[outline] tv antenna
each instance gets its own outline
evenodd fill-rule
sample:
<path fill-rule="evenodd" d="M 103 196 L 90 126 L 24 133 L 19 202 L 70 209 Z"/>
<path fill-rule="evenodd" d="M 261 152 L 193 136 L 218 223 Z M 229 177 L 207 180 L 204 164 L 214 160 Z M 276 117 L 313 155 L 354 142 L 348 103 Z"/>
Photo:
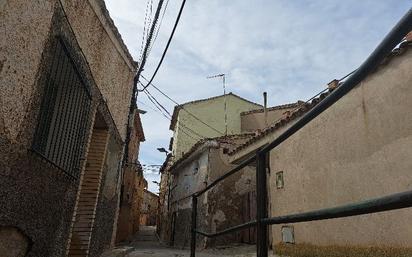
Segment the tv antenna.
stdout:
<path fill-rule="evenodd" d="M 228 126 L 227 123 L 227 107 L 226 90 L 226 78 L 225 80 L 226 74 L 222 73 L 223 74 L 211 75 L 213 76 L 208 76 L 207 79 L 218 78 L 222 78 L 223 87 L 224 99 L 224 113 L 225 131 L 225 135 L 227 135 Z"/>

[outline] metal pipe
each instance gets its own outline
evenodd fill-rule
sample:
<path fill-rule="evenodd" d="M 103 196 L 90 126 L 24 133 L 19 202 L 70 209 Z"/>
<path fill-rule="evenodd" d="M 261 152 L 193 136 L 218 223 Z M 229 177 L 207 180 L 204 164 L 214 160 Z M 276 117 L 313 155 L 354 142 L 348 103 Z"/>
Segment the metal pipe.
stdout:
<path fill-rule="evenodd" d="M 194 196 L 192 198 L 192 212 L 191 231 L 191 246 L 190 255 L 191 257 L 195 257 L 196 245 L 196 231 L 197 223 L 196 225 L 197 217 L 197 198 L 198 197 Z"/>
<path fill-rule="evenodd" d="M 248 222 L 235 226 L 229 228 L 215 233 L 207 233 L 200 231 L 196 230 L 196 234 L 197 233 L 206 237 L 213 238 L 211 237 L 215 237 L 229 233 L 241 230 L 247 228 L 255 226 L 257 222 L 258 221 L 255 220 Z"/>
<path fill-rule="evenodd" d="M 401 41 L 408 32 L 412 30 L 412 7 L 402 18 L 388 34 L 362 65 L 340 86 L 307 113 L 299 120 L 267 146 L 264 147 L 258 152 L 263 153 L 267 153 L 287 139 L 336 102 L 356 86 L 372 71 L 379 65 L 382 61 Z"/>
<path fill-rule="evenodd" d="M 275 224 L 294 223 L 312 221 L 318 220 L 331 219 L 354 216 L 386 211 L 405 208 L 412 207 L 412 190 L 404 192 L 390 195 L 382 197 L 359 202 L 336 207 L 317 210 L 301 213 L 282 216 L 263 219 L 263 222 L 270 225 Z"/>
<path fill-rule="evenodd" d="M 256 245 L 257 249 L 257 257 L 268 257 L 268 233 L 267 224 L 261 221 L 268 217 L 267 206 L 267 192 L 266 169 L 266 153 L 256 155 L 257 162 L 256 173 L 256 187 L 257 219 L 257 241 Z"/>

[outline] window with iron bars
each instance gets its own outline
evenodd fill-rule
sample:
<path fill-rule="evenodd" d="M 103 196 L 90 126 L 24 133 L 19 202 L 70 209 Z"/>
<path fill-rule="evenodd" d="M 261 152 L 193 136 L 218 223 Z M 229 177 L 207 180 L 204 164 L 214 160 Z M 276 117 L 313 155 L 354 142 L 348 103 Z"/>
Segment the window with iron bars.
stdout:
<path fill-rule="evenodd" d="M 57 38 L 53 47 L 53 55 L 47 71 L 44 88 L 44 92 L 36 130 L 32 146 L 32 150 L 43 158 L 69 175 L 75 178 L 79 178 L 80 174 L 80 160 L 82 156 L 86 140 L 86 130 L 89 126 L 89 120 L 91 104 L 91 98 L 88 85 L 83 78 L 77 68 L 75 63 L 71 57 L 70 52 L 63 39 Z"/>

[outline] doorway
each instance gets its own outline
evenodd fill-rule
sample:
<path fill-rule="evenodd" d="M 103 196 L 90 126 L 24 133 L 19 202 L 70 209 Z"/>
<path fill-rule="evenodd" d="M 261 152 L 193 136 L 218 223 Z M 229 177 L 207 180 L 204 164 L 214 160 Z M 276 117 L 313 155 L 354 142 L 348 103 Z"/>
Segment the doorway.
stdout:
<path fill-rule="evenodd" d="M 89 257 L 90 244 L 94 223 L 101 184 L 103 167 L 105 160 L 109 135 L 107 126 L 99 112 L 97 112 L 96 115 L 89 146 L 83 175 L 81 179 L 72 225 L 68 249 L 68 256 L 85 257 Z"/>

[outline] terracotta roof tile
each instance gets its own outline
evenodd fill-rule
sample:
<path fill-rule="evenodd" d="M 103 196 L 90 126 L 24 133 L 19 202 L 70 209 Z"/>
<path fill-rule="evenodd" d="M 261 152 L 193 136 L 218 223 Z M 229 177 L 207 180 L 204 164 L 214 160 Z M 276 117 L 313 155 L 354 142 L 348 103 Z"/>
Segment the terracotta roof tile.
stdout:
<path fill-rule="evenodd" d="M 208 141 L 213 141 L 211 140 L 217 141 L 220 143 L 233 143 L 233 140 L 240 139 L 247 139 L 252 137 L 256 134 L 254 133 L 244 133 L 240 134 L 237 134 L 224 136 L 209 138 L 205 138 L 200 140 L 193 145 L 189 151 L 185 153 L 182 157 L 175 161 L 170 167 L 171 169 L 179 164 L 189 157 L 201 146 Z"/>
<path fill-rule="evenodd" d="M 300 106 L 298 105 L 304 102 L 302 101 L 297 101 L 296 103 L 292 103 L 288 104 L 280 105 L 267 108 L 267 111 L 279 110 L 286 109 L 294 108 Z M 254 113 L 263 113 L 264 111 L 264 109 L 262 108 L 260 109 L 253 110 L 242 112 L 241 111 L 240 115 L 246 115 Z"/>

